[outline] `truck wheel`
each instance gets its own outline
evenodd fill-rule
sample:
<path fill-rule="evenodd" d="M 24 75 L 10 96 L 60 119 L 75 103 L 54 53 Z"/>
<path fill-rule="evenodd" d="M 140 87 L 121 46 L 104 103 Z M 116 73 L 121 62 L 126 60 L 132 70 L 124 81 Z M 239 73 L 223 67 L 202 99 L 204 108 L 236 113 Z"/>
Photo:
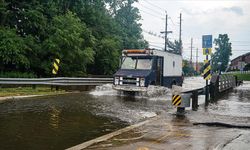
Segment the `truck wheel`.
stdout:
<path fill-rule="evenodd" d="M 155 81 L 153 81 L 149 84 L 151 85 L 155 85 Z"/>
<path fill-rule="evenodd" d="M 176 80 L 172 81 L 171 85 L 171 89 L 173 85 L 176 85 L 176 81 L 174 81 Z"/>

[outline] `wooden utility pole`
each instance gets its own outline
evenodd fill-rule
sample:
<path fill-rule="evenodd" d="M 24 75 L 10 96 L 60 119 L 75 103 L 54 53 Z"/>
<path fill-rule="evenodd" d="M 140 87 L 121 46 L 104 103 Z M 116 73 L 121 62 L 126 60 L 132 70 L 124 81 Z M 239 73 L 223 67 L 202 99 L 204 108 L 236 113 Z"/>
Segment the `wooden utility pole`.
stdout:
<path fill-rule="evenodd" d="M 164 51 L 168 51 L 168 45 L 167 47 L 168 42 L 168 39 L 167 34 L 172 33 L 172 31 L 168 31 L 168 16 L 166 12 L 166 18 L 165 31 L 160 32 L 163 33 L 165 33 L 165 46 Z"/>
<path fill-rule="evenodd" d="M 198 56 L 199 58 L 198 53 L 198 47 L 196 50 L 196 71 L 198 74 Z"/>
<path fill-rule="evenodd" d="M 191 38 L 191 53 L 190 62 L 191 66 L 193 66 L 192 63 L 192 56 L 193 58 L 192 54 L 193 44 L 193 38 Z"/>
<path fill-rule="evenodd" d="M 180 49 L 180 53 L 182 56 L 182 37 L 181 39 L 182 31 L 182 15 L 180 12 L 180 23 L 179 36 Z"/>

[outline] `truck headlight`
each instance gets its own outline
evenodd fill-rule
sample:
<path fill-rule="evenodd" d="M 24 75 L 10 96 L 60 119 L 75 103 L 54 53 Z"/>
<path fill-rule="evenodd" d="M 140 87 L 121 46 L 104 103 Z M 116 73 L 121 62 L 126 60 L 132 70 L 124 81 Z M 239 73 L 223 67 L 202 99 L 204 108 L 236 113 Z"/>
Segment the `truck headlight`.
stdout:
<path fill-rule="evenodd" d="M 140 78 L 136 78 L 136 86 L 140 86 L 140 82 L 139 84 Z"/>
<path fill-rule="evenodd" d="M 117 85 L 119 84 L 119 77 L 115 77 L 114 84 Z"/>
<path fill-rule="evenodd" d="M 140 78 L 140 86 L 145 86 L 145 79 L 144 78 Z"/>

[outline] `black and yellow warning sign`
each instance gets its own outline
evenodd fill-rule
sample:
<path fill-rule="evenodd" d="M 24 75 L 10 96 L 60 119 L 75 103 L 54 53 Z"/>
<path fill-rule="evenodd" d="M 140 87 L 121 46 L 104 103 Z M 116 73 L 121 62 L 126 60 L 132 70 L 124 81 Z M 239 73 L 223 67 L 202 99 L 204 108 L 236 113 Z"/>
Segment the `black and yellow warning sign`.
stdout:
<path fill-rule="evenodd" d="M 211 74 L 211 68 L 210 61 L 206 61 L 204 67 L 203 76 L 205 80 L 210 80 L 212 75 Z"/>
<path fill-rule="evenodd" d="M 181 105 L 181 96 L 179 95 L 172 95 L 172 103 L 174 106 L 178 106 Z"/>
<path fill-rule="evenodd" d="M 55 59 L 54 64 L 53 62 L 53 66 L 52 73 L 55 75 L 58 73 L 60 60 L 59 59 Z"/>
<path fill-rule="evenodd" d="M 203 55 L 211 55 L 212 53 L 212 48 L 203 48 Z"/>

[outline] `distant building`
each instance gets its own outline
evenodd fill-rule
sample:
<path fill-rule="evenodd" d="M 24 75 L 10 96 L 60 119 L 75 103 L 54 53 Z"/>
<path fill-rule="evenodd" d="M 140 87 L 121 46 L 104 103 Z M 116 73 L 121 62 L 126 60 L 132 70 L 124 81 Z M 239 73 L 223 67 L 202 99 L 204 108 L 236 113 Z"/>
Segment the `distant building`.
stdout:
<path fill-rule="evenodd" d="M 245 66 L 245 65 L 250 64 L 250 52 L 248 53 L 247 53 L 237 57 L 231 61 L 230 69 L 233 70 L 243 70 Z"/>

